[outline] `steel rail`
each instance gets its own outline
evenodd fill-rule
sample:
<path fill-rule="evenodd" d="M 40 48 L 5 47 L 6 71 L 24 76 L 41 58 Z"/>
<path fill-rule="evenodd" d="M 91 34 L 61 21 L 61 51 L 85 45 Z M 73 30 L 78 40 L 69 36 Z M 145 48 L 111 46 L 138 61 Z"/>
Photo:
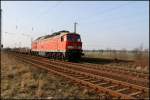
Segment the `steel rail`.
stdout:
<path fill-rule="evenodd" d="M 82 64 L 84 63 L 80 64 L 82 63 L 78 64 L 80 63 L 66 62 L 64 63 L 67 63 L 73 65 L 84 66 L 82 67 L 87 67 L 95 69 L 100 69 L 112 72 L 117 72 L 117 71 L 121 73 L 128 74 L 129 74 L 135 77 L 135 76 L 138 77 L 144 78 L 145 76 L 145 79 L 149 79 L 149 73 L 146 73 L 138 71 L 132 69 L 119 67 L 117 66 L 118 67 L 113 66 L 111 66 L 111 68 L 114 67 L 112 68 L 114 69 L 110 69 L 110 66 L 106 65 L 102 65 L 87 63 Z M 29 56 L 36 57 L 41 57 L 39 56 L 27 55 Z M 44 58 L 46 59 L 41 59 L 47 61 L 48 61 L 48 58 Z M 54 61 L 63 62 L 65 61 L 56 60 Z M 42 56 L 41 58 L 43 58 Z"/>
<path fill-rule="evenodd" d="M 35 63 L 39 63 L 36 65 L 40 65 L 42 64 L 44 66 L 53 66 L 51 67 L 50 68 L 56 71 L 60 70 L 58 71 L 60 72 L 64 71 L 64 72 L 69 74 L 69 72 L 70 72 L 74 73 L 71 75 L 75 76 L 73 75 L 79 75 L 83 76 L 82 75 L 87 77 L 87 76 L 94 79 L 96 80 L 94 81 L 99 80 L 105 80 L 104 84 L 105 83 L 106 84 L 108 82 L 112 84 L 114 84 L 118 86 L 122 85 L 124 88 L 128 88 L 131 89 L 131 88 L 137 91 L 137 92 L 130 93 L 133 94 L 132 95 L 128 97 L 131 97 L 133 96 L 134 93 L 135 94 L 140 91 L 140 93 L 146 93 L 148 92 L 147 89 L 146 89 L 143 87 L 138 86 L 123 82 L 122 82 L 115 80 L 107 78 L 102 77 L 95 75 L 87 73 L 81 71 L 77 71 L 70 69 L 55 65 L 44 63 L 38 61 L 40 60 L 36 60 L 29 58 L 22 57 L 20 56 L 24 61 L 27 60 L 33 63 L 33 62 Z M 101 90 L 102 88 L 106 88 L 102 90 L 104 91 L 105 89 L 105 92 L 108 92 L 113 94 L 114 92 L 112 92 L 112 90 L 108 88 L 102 87 L 101 86 Z M 123 93 L 117 92 L 115 91 L 115 95 L 116 93 L 118 97 L 118 95 L 121 96 L 123 98 L 125 97 L 123 96 L 127 97 L 126 94 L 121 94 Z M 95 86 L 94 84 L 94 87 L 97 87 L 97 85 Z M 119 90 L 119 91 L 123 91 L 124 89 L 123 90 Z M 88 78 L 82 77 L 86 79 Z M 49 70 L 49 67 L 45 67 L 48 68 Z M 92 82 L 91 84 L 93 84 Z"/>
<path fill-rule="evenodd" d="M 31 64 L 37 67 L 45 69 L 48 71 L 56 74 L 62 76 L 67 79 L 70 80 L 74 81 L 80 84 L 80 85 L 84 85 L 93 89 L 97 92 L 100 93 L 106 93 L 108 95 L 113 96 L 117 98 L 124 99 L 135 99 L 132 97 L 127 95 L 117 92 L 114 91 L 103 87 L 101 86 L 96 85 L 84 80 L 77 77 L 78 76 L 74 77 L 70 75 L 66 74 L 66 72 L 62 72 L 62 70 L 60 71 L 59 69 L 59 71 L 55 69 L 56 70 L 52 69 L 51 69 L 47 67 L 42 66 L 44 65 L 34 63 L 33 61 L 25 61 L 27 60 L 22 59 L 20 60 L 24 60 L 24 62 L 30 63 Z M 82 78 L 84 77 L 85 78 L 83 75 Z M 77 75 L 79 75 L 78 73 Z"/>
<path fill-rule="evenodd" d="M 130 83 L 139 85 L 143 86 L 147 86 L 148 88 L 149 84 L 149 80 L 141 78 L 138 78 L 134 76 L 131 76 L 127 74 L 118 73 L 114 72 L 110 72 L 105 70 L 98 70 L 90 67 L 80 66 L 80 64 L 71 64 L 73 63 L 67 64 L 69 63 L 59 61 L 58 63 L 58 61 L 54 61 L 48 60 L 46 58 L 46 60 L 42 58 L 41 61 L 45 61 L 51 63 L 60 65 L 66 67 L 66 66 L 70 68 L 75 68 L 73 69 L 81 70 L 85 72 L 85 71 L 93 74 L 102 76 L 111 78 L 118 79 L 122 81 L 126 81 Z M 39 58 L 35 57 L 33 58 L 37 59 Z"/>
<path fill-rule="evenodd" d="M 149 80 L 149 74 L 147 73 L 140 72 L 133 70 L 132 70 L 125 68 L 117 67 L 113 67 L 113 69 L 106 65 L 100 65 L 100 66 L 97 64 L 89 64 L 85 63 L 83 64 L 79 63 L 81 64 L 71 62 L 67 62 L 55 60 L 55 62 L 57 62 L 62 63 L 60 62 L 67 63 L 73 65 L 75 65 L 84 67 L 88 68 L 86 67 L 91 68 L 98 70 L 106 70 L 108 73 L 108 71 L 111 72 L 116 73 L 116 72 L 128 75 L 131 75 L 138 78 L 144 78 L 148 80 Z M 46 59 L 42 59 L 42 60 L 49 61 L 49 60 L 45 58 Z M 33 57 L 35 57 L 34 55 Z"/>
<path fill-rule="evenodd" d="M 118 71 L 124 71 L 125 75 L 126 73 L 130 74 L 137 75 L 140 77 L 144 77 L 148 79 L 149 78 L 148 75 L 149 77 L 149 72 L 138 71 L 134 69 L 129 68 L 125 68 L 116 66 L 102 65 L 104 66 L 96 67 L 97 68 L 101 68 L 99 67 L 108 68 L 108 71 L 111 66 L 112 69 L 113 67 L 115 71 L 116 68 Z M 85 63 L 83 64 L 86 65 L 90 65 L 88 66 L 94 65 L 92 66 L 97 66 L 97 64 Z M 114 71 L 112 70 L 110 70 L 110 71 Z"/>
<path fill-rule="evenodd" d="M 133 75 L 131 76 L 136 76 L 137 75 L 139 77 L 146 78 L 144 79 L 149 79 L 149 74 L 147 73 L 140 72 L 126 68 L 117 67 L 105 65 L 101 65 L 95 64 L 83 63 L 85 64 L 80 64 L 80 66 L 87 67 L 91 68 L 92 65 L 92 68 L 105 70 L 108 71 L 113 72 L 117 72 L 117 71 L 121 73 L 128 74 Z M 74 63 L 72 64 L 79 65 L 75 63 Z M 70 63 L 69 61 L 68 63 Z"/>
<path fill-rule="evenodd" d="M 109 72 L 105 70 L 98 70 L 91 67 L 87 67 L 83 66 L 85 67 L 82 66 L 82 68 L 79 64 L 79 66 L 71 64 L 67 64 L 64 62 L 65 63 L 61 62 L 53 61 L 55 62 L 51 61 L 48 61 L 51 63 L 60 65 L 65 67 L 65 66 L 76 69 L 79 69 L 83 71 L 89 72 L 93 74 L 102 76 L 106 77 L 117 78 L 120 80 L 130 82 L 128 83 L 133 83 L 139 85 L 145 86 L 145 84 L 148 88 L 149 84 L 149 80 L 147 79 L 140 78 L 133 76 L 131 76 L 127 74 L 118 73 L 114 72 Z"/>

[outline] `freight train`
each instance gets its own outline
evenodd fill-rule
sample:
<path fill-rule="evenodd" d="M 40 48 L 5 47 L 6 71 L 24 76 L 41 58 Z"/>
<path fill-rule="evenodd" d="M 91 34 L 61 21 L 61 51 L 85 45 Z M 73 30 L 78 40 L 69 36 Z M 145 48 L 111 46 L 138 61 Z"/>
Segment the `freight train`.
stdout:
<path fill-rule="evenodd" d="M 32 41 L 31 48 L 31 50 L 27 49 L 24 49 L 20 50 L 22 49 L 16 50 L 19 52 L 29 54 L 40 56 L 42 56 L 55 59 L 59 59 L 74 60 L 80 60 L 81 56 L 85 54 L 82 53 L 82 44 L 80 35 L 77 33 L 72 33 L 68 31 L 64 30 L 62 31 L 56 32 L 50 35 L 42 36 L 43 37 L 38 37 L 36 40 Z"/>

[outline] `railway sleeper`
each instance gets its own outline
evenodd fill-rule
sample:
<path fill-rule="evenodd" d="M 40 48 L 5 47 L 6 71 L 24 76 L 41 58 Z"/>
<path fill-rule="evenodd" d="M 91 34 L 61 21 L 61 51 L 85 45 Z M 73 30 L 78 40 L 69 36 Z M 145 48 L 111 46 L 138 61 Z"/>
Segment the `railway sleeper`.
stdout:
<path fill-rule="evenodd" d="M 89 81 L 94 84 L 97 84 L 103 81 L 99 80 L 98 81 L 96 80 L 92 80 L 94 81 Z"/>
<path fill-rule="evenodd" d="M 133 96 L 143 93 L 140 91 L 135 92 L 128 95 L 130 96 Z"/>
<path fill-rule="evenodd" d="M 121 92 L 129 89 L 130 88 L 123 88 L 115 91 L 120 92 Z"/>
<path fill-rule="evenodd" d="M 84 79 L 84 81 L 90 81 L 90 82 L 94 80 L 93 78 L 86 78 L 88 79 Z"/>
<path fill-rule="evenodd" d="M 83 80 L 87 79 L 87 77 L 81 76 L 76 78 L 80 79 L 84 79 Z"/>
<path fill-rule="evenodd" d="M 105 88 L 109 88 L 108 89 L 117 87 L 119 85 L 112 85 Z"/>
<path fill-rule="evenodd" d="M 105 82 L 103 83 L 99 83 L 98 85 L 100 86 L 105 85 L 110 83 Z"/>

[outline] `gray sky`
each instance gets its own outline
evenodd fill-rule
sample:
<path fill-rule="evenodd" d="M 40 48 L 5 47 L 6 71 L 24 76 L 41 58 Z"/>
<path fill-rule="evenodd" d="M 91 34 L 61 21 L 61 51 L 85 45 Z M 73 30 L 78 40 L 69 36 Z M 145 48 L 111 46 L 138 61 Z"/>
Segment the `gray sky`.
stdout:
<path fill-rule="evenodd" d="M 34 39 L 40 36 L 46 35 L 56 31 L 64 30 L 73 31 L 73 24 L 76 20 L 77 24 L 77 31 L 81 36 L 83 44 L 83 49 L 104 49 L 108 48 L 115 49 L 120 49 L 125 48 L 130 50 L 131 49 L 138 47 L 142 44 L 144 48 L 149 48 L 149 1 L 106 1 L 108 2 L 102 1 L 2 1 L 2 30 L 2 42 L 6 48 L 6 46 L 12 47 L 17 46 L 22 46 L 22 47 L 26 46 L 30 47 L 31 41 L 31 37 Z"/>

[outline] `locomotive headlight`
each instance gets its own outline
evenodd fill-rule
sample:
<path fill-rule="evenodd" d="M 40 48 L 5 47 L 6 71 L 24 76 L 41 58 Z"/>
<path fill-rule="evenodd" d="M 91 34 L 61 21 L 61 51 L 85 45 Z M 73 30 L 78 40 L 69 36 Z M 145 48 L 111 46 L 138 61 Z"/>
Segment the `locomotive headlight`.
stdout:
<path fill-rule="evenodd" d="M 68 49 L 72 49 L 74 47 L 72 46 L 68 46 Z"/>
<path fill-rule="evenodd" d="M 82 41 L 80 40 L 82 39 L 77 39 L 78 42 Z"/>

